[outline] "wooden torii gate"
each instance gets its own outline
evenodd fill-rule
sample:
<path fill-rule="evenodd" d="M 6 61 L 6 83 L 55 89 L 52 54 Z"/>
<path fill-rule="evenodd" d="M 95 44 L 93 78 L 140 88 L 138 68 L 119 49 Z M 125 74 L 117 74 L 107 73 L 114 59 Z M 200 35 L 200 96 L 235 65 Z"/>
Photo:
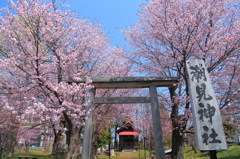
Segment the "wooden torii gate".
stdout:
<path fill-rule="evenodd" d="M 162 139 L 162 133 L 160 113 L 159 109 L 159 105 L 156 87 L 170 87 L 174 84 L 178 82 L 176 77 L 95 77 L 91 78 L 92 82 L 93 88 L 89 90 L 90 95 L 89 99 L 90 101 L 87 107 L 87 113 L 86 115 L 87 119 L 85 123 L 84 132 L 83 144 L 82 153 L 82 159 L 90 159 L 91 150 L 92 136 L 92 129 L 94 104 L 116 104 L 137 103 L 151 103 L 152 115 L 154 133 L 155 147 L 156 159 L 165 159 L 165 155 L 164 146 Z M 141 88 L 149 88 L 150 97 L 117 97 L 99 98 L 95 97 L 95 93 L 96 89 L 126 89 Z M 81 83 L 85 81 L 83 81 L 69 80 L 69 83 Z"/>

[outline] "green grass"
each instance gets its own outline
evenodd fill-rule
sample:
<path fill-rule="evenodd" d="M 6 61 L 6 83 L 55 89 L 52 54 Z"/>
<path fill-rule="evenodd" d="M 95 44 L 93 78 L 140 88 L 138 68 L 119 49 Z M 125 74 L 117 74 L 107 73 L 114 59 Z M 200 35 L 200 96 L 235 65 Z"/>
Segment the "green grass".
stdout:
<path fill-rule="evenodd" d="M 5 157 L 2 159 L 16 159 L 16 157 L 21 156 L 27 156 L 38 157 L 38 159 L 54 159 L 54 157 L 49 157 L 49 154 L 45 155 L 44 155 L 42 151 L 31 151 L 28 153 L 22 152 L 19 154 L 18 152 L 14 153 L 14 157 Z"/>
<path fill-rule="evenodd" d="M 240 145 L 232 144 L 228 146 L 228 150 L 226 151 L 217 152 L 217 158 L 220 159 L 240 159 Z M 208 159 L 210 158 L 208 152 L 202 152 L 198 151 L 197 153 L 194 153 L 191 148 L 192 147 L 187 147 L 185 148 L 184 157 L 186 159 Z"/>
<path fill-rule="evenodd" d="M 240 159 L 240 145 L 232 144 L 228 146 L 228 150 L 226 151 L 222 151 L 217 153 L 217 158 L 220 159 Z M 184 157 L 186 159 L 208 159 L 210 158 L 208 152 L 202 152 L 198 151 L 197 153 L 194 153 L 191 148 L 192 147 L 187 147 L 185 148 Z M 139 151 L 130 153 L 117 152 L 117 155 L 115 151 L 115 153 L 116 157 L 111 157 L 111 159 L 139 159 Z M 39 158 L 37 159 L 54 159 L 54 157 L 49 157 L 50 152 L 46 155 L 43 154 L 43 151 L 39 150 L 35 151 L 31 151 L 28 153 L 26 153 L 22 151 L 20 154 L 22 156 L 35 156 Z M 16 159 L 16 158 L 18 155 L 18 151 L 17 150 L 13 157 L 5 157 L 2 159 Z M 98 159 L 109 159 L 109 156 L 104 155 L 100 155 L 99 154 Z M 144 159 L 144 150 L 140 150 L 140 158 L 143 159 Z M 149 157 L 149 153 L 146 149 L 146 157 Z M 79 159 L 81 158 L 79 155 Z"/>
<path fill-rule="evenodd" d="M 139 151 L 133 152 L 115 152 L 116 157 L 115 155 L 115 157 L 111 157 L 111 159 L 139 159 L 139 155 L 140 155 L 140 159 L 144 159 L 145 154 L 144 150 L 140 150 L 140 153 Z M 103 155 L 98 155 L 98 159 L 109 159 L 109 156 Z M 149 157 L 150 154 L 149 151 L 146 150 L 146 157 Z"/>

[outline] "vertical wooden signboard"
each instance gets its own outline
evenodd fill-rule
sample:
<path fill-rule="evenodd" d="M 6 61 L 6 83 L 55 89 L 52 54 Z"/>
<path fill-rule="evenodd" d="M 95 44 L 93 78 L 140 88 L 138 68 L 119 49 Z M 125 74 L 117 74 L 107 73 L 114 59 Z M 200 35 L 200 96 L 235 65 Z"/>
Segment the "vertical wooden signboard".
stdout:
<path fill-rule="evenodd" d="M 212 150 L 226 150 L 227 146 L 225 136 L 223 129 L 222 120 L 219 108 L 213 89 L 208 72 L 207 71 L 203 60 L 187 60 L 186 63 L 189 86 L 190 97 L 191 99 L 192 110 L 194 121 L 194 126 L 197 144 L 198 149 L 203 150 L 211 151 Z"/>

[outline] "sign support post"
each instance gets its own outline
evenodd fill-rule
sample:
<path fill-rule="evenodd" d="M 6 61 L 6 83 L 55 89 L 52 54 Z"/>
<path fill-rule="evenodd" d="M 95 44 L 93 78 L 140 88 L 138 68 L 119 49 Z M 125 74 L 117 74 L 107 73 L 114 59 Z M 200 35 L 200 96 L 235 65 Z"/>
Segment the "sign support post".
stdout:
<path fill-rule="evenodd" d="M 210 155 L 210 159 L 217 159 L 216 150 L 213 150 L 209 151 Z"/>

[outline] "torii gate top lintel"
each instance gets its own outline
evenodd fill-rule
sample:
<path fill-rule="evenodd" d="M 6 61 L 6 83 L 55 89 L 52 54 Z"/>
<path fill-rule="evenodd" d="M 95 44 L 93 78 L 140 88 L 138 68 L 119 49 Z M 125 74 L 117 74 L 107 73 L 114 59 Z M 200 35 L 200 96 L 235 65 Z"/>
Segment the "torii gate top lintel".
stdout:
<path fill-rule="evenodd" d="M 177 83 L 177 78 L 175 77 L 92 77 L 91 79 L 93 84 L 95 88 L 109 89 L 124 88 L 148 88 L 152 85 L 154 85 L 157 87 L 169 87 L 173 86 L 173 84 Z M 85 82 L 85 78 L 82 79 L 84 80 L 78 81 L 71 79 L 68 80 L 68 83 L 80 83 Z"/>

